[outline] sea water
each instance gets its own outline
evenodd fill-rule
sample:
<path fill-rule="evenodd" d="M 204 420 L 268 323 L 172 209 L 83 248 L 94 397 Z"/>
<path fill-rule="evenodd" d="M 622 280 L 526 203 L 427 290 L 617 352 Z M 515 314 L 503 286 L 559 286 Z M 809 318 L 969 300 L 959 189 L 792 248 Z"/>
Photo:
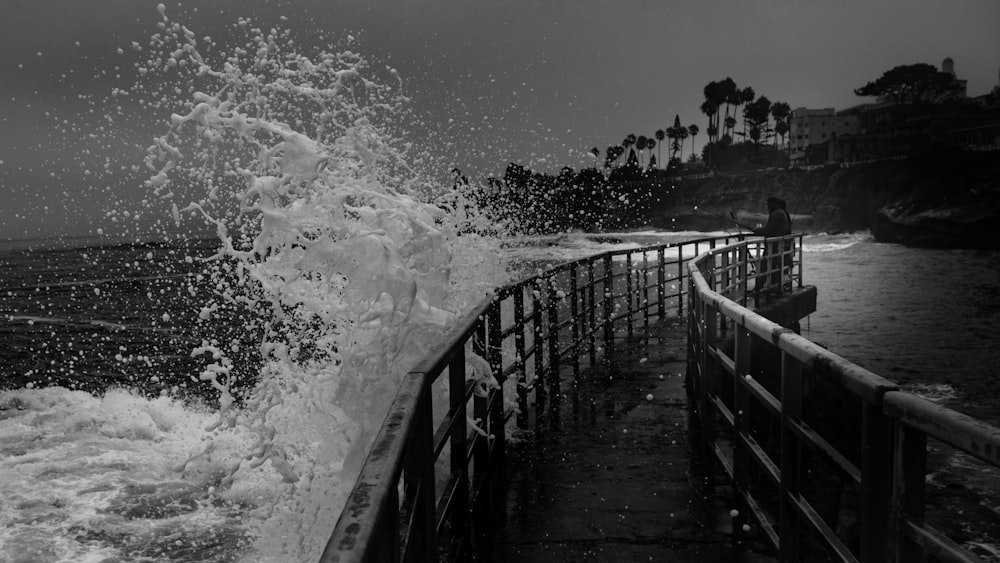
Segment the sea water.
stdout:
<path fill-rule="evenodd" d="M 377 73 L 356 53 L 301 53 L 292 47 L 287 33 L 239 21 L 250 42 L 228 53 L 218 53 L 161 8 L 160 30 L 150 42 L 143 77 L 165 69 L 178 73 L 184 98 L 162 97 L 175 105 L 144 160 L 148 209 L 108 211 L 123 220 L 158 210 L 164 223 L 157 240 L 34 241 L 8 244 L 0 256 L 5 271 L 0 297 L 3 388 L 0 405 L 0 561 L 314 561 L 323 547 L 402 373 L 438 340 L 453 321 L 497 285 L 553 263 L 611 249 L 667 242 L 697 234 L 633 233 L 504 239 L 476 234 L 495 231 L 461 195 L 417 171 L 412 162 L 424 160 L 394 131 L 406 109 L 393 72 Z M 996 325 L 996 256 L 955 251 L 924 251 L 874 243 L 863 236 L 839 235 L 806 238 L 806 282 L 820 285 L 820 311 L 805 325 L 808 336 L 953 408 L 991 416 L 998 405 L 990 371 L 973 364 L 997 343 L 987 327 Z M 975 294 L 970 310 L 950 296 Z M 206 232 L 213 237 L 174 236 L 179 232 Z"/>
<path fill-rule="evenodd" d="M 185 243 L 4 251 L 0 259 L 21 277 L 0 292 L 5 333 L 2 347 L 5 392 L 0 393 L 0 488 L 3 554 L 10 561 L 79 561 L 94 560 L 207 561 L 267 560 L 284 550 L 302 557 L 304 545 L 324 542 L 335 519 L 303 515 L 312 523 L 295 526 L 265 555 L 257 545 L 269 515 L 284 513 L 301 487 L 264 465 L 226 481 L 231 466 L 260 444 L 252 429 L 237 425 L 225 431 L 206 431 L 218 421 L 218 392 L 190 380 L 204 366 L 189 354 L 202 335 L 184 335 L 183 308 L 200 307 L 184 286 L 168 309 L 150 309 L 144 317 L 108 304 L 148 302 L 147 289 L 175 285 L 197 275 L 185 257 L 207 255 L 219 245 L 211 240 Z M 806 283 L 819 286 L 819 310 L 803 323 L 804 335 L 942 405 L 1000 425 L 1000 397 L 987 356 L 997 345 L 997 334 L 987 329 L 1000 321 L 996 253 L 983 251 L 929 250 L 875 243 L 868 234 L 806 236 L 804 258 Z M 511 238 L 495 250 L 518 276 L 548 264 L 602 252 L 703 235 L 651 232 Z M 996 476 L 965 458 L 955 458 L 938 479 L 953 487 L 957 479 L 988 491 L 997 488 Z M 316 456 L 314 463 L 343 466 L 351 451 L 343 449 Z M 337 432 L 354 426 L 345 414 L 341 420 L 325 416 L 315 424 Z M 159 281 L 150 280 L 150 252 L 157 268 L 172 270 Z M 308 425 L 288 432 L 315 440 Z M 331 472 L 329 485 L 343 490 L 339 475 Z M 978 518 L 965 526 L 973 530 L 988 523 Z M 312 387 L 305 370 L 296 385 Z M 992 509 L 976 501 L 960 509 Z M 162 323 L 163 310 L 180 322 Z M 313 535 L 310 541 L 293 534 Z"/>
<path fill-rule="evenodd" d="M 510 275 L 496 239 L 477 233 L 498 231 L 459 194 L 412 164 L 431 161 L 408 142 L 397 121 L 408 110 L 393 69 L 374 69 L 356 52 L 301 52 L 289 32 L 238 21 L 247 43 L 220 51 L 185 25 L 171 20 L 161 4 L 159 29 L 143 52 L 140 77 L 169 72 L 181 89 L 159 80 L 141 81 L 128 94 L 150 96 L 147 106 L 171 111 L 140 164 L 146 171 L 142 209 L 109 209 L 109 216 L 124 222 L 162 210 L 153 242 L 40 249 L 11 248 L 4 253 L 5 387 L 0 406 L 0 561 L 306 561 L 318 558 L 402 375 L 433 346 L 459 317 Z M 215 235 L 207 240 L 176 234 L 206 231 Z"/>

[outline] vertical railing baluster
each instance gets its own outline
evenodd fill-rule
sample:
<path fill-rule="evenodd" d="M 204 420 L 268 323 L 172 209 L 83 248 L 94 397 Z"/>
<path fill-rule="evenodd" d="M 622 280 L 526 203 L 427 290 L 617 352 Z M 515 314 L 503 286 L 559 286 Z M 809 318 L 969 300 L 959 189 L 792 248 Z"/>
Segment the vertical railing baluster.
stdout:
<path fill-rule="evenodd" d="M 864 402 L 862 409 L 862 490 L 860 524 L 861 532 L 860 560 L 865 563 L 886 561 L 888 554 L 888 516 L 890 509 L 890 501 L 892 470 L 892 455 L 890 419 L 882 412 L 881 405 L 874 405 Z"/>
<path fill-rule="evenodd" d="M 545 338 L 543 321 L 544 317 L 540 295 L 541 287 L 536 284 L 532 292 L 532 314 L 533 342 L 535 365 L 534 392 L 536 419 L 543 417 L 545 409 L 547 393 L 545 386 L 545 375 L 547 368 L 545 361 Z"/>
<path fill-rule="evenodd" d="M 908 521 L 918 526 L 924 524 L 927 438 L 924 433 L 897 421 L 894 425 L 893 488 L 892 509 L 890 513 L 890 561 L 897 563 L 923 563 L 925 556 L 922 548 L 905 533 Z"/>
<path fill-rule="evenodd" d="M 489 363 L 492 369 L 498 388 L 490 392 L 491 400 L 489 416 L 490 420 L 488 433 L 493 443 L 490 459 L 490 464 L 502 465 L 505 455 L 504 407 L 503 392 L 505 378 L 503 373 L 501 327 L 501 301 L 497 300 L 495 307 L 491 308 L 489 312 Z"/>
<path fill-rule="evenodd" d="M 781 429 L 780 442 L 780 516 L 779 520 L 780 554 L 782 561 L 801 561 L 800 551 L 802 531 L 800 518 L 794 504 L 800 494 L 801 468 L 801 443 L 792 425 L 800 420 L 802 413 L 802 371 L 800 361 L 781 351 L 781 402 L 780 425 Z"/>
<path fill-rule="evenodd" d="M 452 425 L 449 435 L 450 449 L 450 467 L 452 478 L 456 479 L 455 489 L 450 518 L 452 537 L 457 539 L 461 545 L 469 541 L 469 521 L 471 510 L 469 499 L 469 486 L 470 486 L 468 461 L 466 456 L 468 427 L 466 421 L 466 398 L 465 393 L 467 376 L 465 367 L 466 359 L 464 346 L 458 346 L 449 364 L 448 372 L 449 384 L 449 408 L 461 421 Z"/>
<path fill-rule="evenodd" d="M 614 307 L 614 294 L 613 269 L 612 258 L 609 253 L 604 255 L 604 282 L 603 286 L 604 294 L 604 338 L 605 358 L 610 360 L 614 355 L 614 329 L 613 325 Z"/>
<path fill-rule="evenodd" d="M 683 295 L 685 274 L 684 273 L 683 248 L 684 244 L 677 245 L 678 274 L 677 281 L 678 294 L 677 292 L 678 312 L 678 317 L 682 317 L 683 313 Z"/>
<path fill-rule="evenodd" d="M 570 289 L 571 301 L 570 305 L 572 322 L 573 364 L 573 372 L 574 380 L 578 379 L 580 374 L 581 336 L 581 323 L 579 303 L 581 293 L 579 287 L 578 261 L 572 264 L 570 271 Z"/>
<path fill-rule="evenodd" d="M 399 505 L 400 507 L 398 487 L 392 487 L 389 492 L 388 509 L 388 513 L 381 523 L 382 530 L 376 534 L 386 541 L 381 545 L 385 551 L 385 556 L 376 558 L 378 560 L 393 563 L 398 563 L 401 558 L 401 550 L 399 528 L 398 530 L 400 516 Z"/>
<path fill-rule="evenodd" d="M 414 495 L 411 515 L 412 527 L 415 531 L 406 544 L 406 562 L 433 561 L 437 559 L 436 538 L 434 459 L 434 435 L 430 389 L 430 385 L 421 385 L 418 399 L 415 408 L 414 421 L 409 431 L 408 443 L 404 457 L 404 475 L 406 496 Z M 407 377 L 426 378 L 426 374 L 407 374 Z"/>
<path fill-rule="evenodd" d="M 657 284 L 658 316 L 660 322 L 665 318 L 666 294 L 665 248 L 661 246 L 657 250 L 657 276 L 658 286 Z"/>
<path fill-rule="evenodd" d="M 646 336 L 648 337 L 649 333 L 649 285 L 648 277 L 649 271 L 648 251 L 643 251 L 642 284 L 641 303 L 643 311 L 643 325 Z M 637 296 L 637 300 L 641 297 Z"/>
<path fill-rule="evenodd" d="M 749 485 L 749 452 L 746 439 L 749 435 L 749 423 L 750 393 L 744 378 L 750 375 L 751 348 L 752 334 L 742 321 L 735 325 L 736 342 L 735 375 L 733 381 L 733 398 L 734 431 L 733 442 L 733 500 L 736 510 L 733 522 L 732 536 L 734 544 L 734 552 L 739 553 L 742 549 L 742 543 L 746 535 L 742 527 L 749 522 L 748 516 L 749 508 L 742 495 Z"/>
<path fill-rule="evenodd" d="M 746 243 L 738 247 L 738 253 L 739 275 L 741 282 L 741 292 L 742 297 L 740 301 L 741 306 L 746 307 L 748 303 L 748 282 L 749 284 L 748 275 L 749 248 L 749 243 Z"/>
<path fill-rule="evenodd" d="M 499 293 L 477 324 L 475 338 L 473 344 L 473 350 L 476 355 L 489 363 L 489 345 L 487 341 L 487 324 L 492 309 L 499 309 L 500 303 Z M 484 480 L 488 471 L 489 446 L 488 439 L 477 435 L 473 448 L 473 473 L 476 483 Z M 489 418 L 487 397 L 483 394 L 476 393 L 473 397 L 473 417 L 478 423 L 480 428 L 484 430 L 488 429 Z"/>
<path fill-rule="evenodd" d="M 694 302 L 698 307 L 690 310 L 700 312 L 704 337 L 701 341 L 701 381 L 697 383 L 698 397 L 698 409 L 700 425 L 702 458 L 705 462 L 705 480 L 706 494 L 711 495 L 715 490 L 714 451 L 714 446 L 716 438 L 716 413 L 712 401 L 712 394 L 716 392 L 717 384 L 716 374 L 717 362 L 710 355 L 718 345 L 717 330 L 719 316 L 715 307 L 697 298 Z M 698 293 L 692 289 L 691 294 Z"/>
<path fill-rule="evenodd" d="M 559 398 L 560 378 L 560 339 L 559 332 L 558 299 L 556 287 L 552 279 L 546 279 L 548 308 L 548 345 L 550 362 L 548 380 L 551 390 L 551 400 L 555 406 Z"/>
<path fill-rule="evenodd" d="M 626 268 L 626 285 L 624 293 L 627 303 L 627 334 L 630 339 L 633 335 L 633 284 L 634 274 L 632 264 L 632 256 L 631 252 L 626 252 L 625 256 Z"/>
<path fill-rule="evenodd" d="M 520 366 L 520 373 L 517 384 L 517 398 L 518 404 L 517 427 L 525 430 L 528 426 L 528 388 L 526 351 L 524 329 L 525 331 L 524 312 L 524 287 L 519 285 L 513 291 L 514 305 L 514 329 L 516 361 Z M 536 379 L 539 374 L 535 373 Z"/>
<path fill-rule="evenodd" d="M 798 273 L 798 287 L 802 288 L 804 283 L 803 278 L 803 236 L 799 234 L 798 241 L 798 249 L 797 247 L 798 255 L 797 265 Z"/>
<path fill-rule="evenodd" d="M 596 307 L 597 309 L 596 297 L 594 263 L 594 259 L 588 259 L 587 263 L 588 269 L 588 283 L 589 305 L 588 310 L 589 326 L 588 330 L 589 348 L 589 365 L 593 367 L 596 363 Z"/>

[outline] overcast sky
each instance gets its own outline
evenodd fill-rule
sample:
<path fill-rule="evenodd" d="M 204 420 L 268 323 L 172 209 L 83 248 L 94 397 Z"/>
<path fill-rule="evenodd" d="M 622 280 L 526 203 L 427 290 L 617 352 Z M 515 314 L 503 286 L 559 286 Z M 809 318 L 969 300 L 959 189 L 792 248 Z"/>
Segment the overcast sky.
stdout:
<path fill-rule="evenodd" d="M 629 133 L 651 136 L 679 115 L 683 124 L 699 124 L 698 151 L 705 139 L 706 117 L 699 112 L 704 84 L 729 77 L 774 101 L 784 101 L 793 106 L 844 108 L 864 101 L 851 91 L 896 65 L 924 62 L 937 65 L 952 56 L 958 77 L 968 80 L 969 95 L 984 94 L 997 84 L 1000 67 L 1000 3 L 995 0 L 929 1 L 919 0 L 693 1 L 643 0 L 317 0 L 274 2 L 262 0 L 193 0 L 166 3 L 168 13 L 200 35 L 214 35 L 243 15 L 263 26 L 286 26 L 307 43 L 323 33 L 326 38 L 356 36 L 355 49 L 373 60 L 388 63 L 400 71 L 418 113 L 429 117 L 426 127 L 448 129 L 459 145 L 440 149 L 474 179 L 500 174 L 511 160 L 542 171 L 590 165 L 588 149 L 617 144 Z M 141 197 L 142 187 L 128 183 L 109 186 L 114 171 L 140 164 L 136 152 L 121 147 L 143 147 L 162 130 L 169 110 L 147 110 L 127 125 L 115 124 L 121 146 L 88 140 L 87 134 L 100 125 L 100 116 L 87 114 L 95 99 L 109 99 L 110 88 L 127 86 L 127 66 L 116 49 L 147 42 L 159 18 L 154 0 L 5 0 L 0 29 L 0 181 L 5 210 L 0 223 L 0 239 L 90 233 L 105 225 L 107 209 Z M 95 162 L 109 171 L 99 175 Z"/>

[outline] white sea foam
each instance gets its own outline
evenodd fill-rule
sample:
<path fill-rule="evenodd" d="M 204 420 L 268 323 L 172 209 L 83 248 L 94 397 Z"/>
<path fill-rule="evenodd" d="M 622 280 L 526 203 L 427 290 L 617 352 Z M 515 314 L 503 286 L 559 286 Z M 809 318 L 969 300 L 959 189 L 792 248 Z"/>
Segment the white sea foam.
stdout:
<path fill-rule="evenodd" d="M 440 339 L 458 317 L 508 275 L 495 240 L 475 234 L 480 217 L 471 205 L 413 169 L 405 140 L 386 132 L 385 122 L 405 116 L 405 103 L 391 70 L 379 79 L 357 53 L 296 53 L 288 32 L 260 29 L 241 19 L 248 38 L 229 55 L 205 52 L 193 32 L 173 21 L 162 7 L 162 23 L 142 69 L 169 69 L 179 82 L 199 89 L 148 151 L 149 194 L 170 207 L 170 223 L 208 222 L 219 236 L 219 252 L 203 264 L 214 292 L 191 303 L 204 321 L 222 306 L 242 311 L 246 330 L 258 335 L 262 364 L 254 382 L 234 381 L 240 356 L 230 354 L 241 343 L 221 337 L 205 341 L 191 353 L 211 360 L 206 370 L 191 376 L 217 389 L 222 399 L 210 408 L 192 407 L 167 398 L 148 400 L 122 390 L 100 397 L 60 388 L 0 393 L 0 472 L 15 476 L 0 483 L 0 498 L 11 499 L 0 513 L 0 541 L 17 560 L 81 561 L 106 559 L 296 561 L 317 560 L 401 376 Z M 236 389 L 249 383 L 252 390 L 240 396 Z"/>
<path fill-rule="evenodd" d="M 862 232 L 831 235 L 820 233 L 806 236 L 803 240 L 803 251 L 815 253 L 830 252 L 843 250 L 851 247 L 861 242 L 871 242 L 874 238 L 869 232 Z"/>

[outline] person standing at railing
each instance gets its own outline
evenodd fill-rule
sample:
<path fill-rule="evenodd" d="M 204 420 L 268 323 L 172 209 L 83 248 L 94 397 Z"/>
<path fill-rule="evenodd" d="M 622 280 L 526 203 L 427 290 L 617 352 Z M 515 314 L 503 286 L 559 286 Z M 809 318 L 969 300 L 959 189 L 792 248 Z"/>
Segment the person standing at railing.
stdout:
<path fill-rule="evenodd" d="M 758 264 L 754 295 L 755 303 L 759 298 L 760 291 L 765 284 L 768 272 L 770 283 L 766 284 L 768 288 L 780 288 L 783 265 L 791 267 L 792 241 L 786 241 L 783 249 L 780 240 L 765 245 L 761 258 Z M 751 227 L 738 223 L 736 224 L 749 230 L 755 235 L 766 237 L 777 237 L 791 234 L 791 218 L 786 207 L 786 202 L 782 199 L 774 196 L 767 198 L 768 216 L 767 224 Z M 781 254 L 785 254 L 785 260 L 781 259 Z"/>

